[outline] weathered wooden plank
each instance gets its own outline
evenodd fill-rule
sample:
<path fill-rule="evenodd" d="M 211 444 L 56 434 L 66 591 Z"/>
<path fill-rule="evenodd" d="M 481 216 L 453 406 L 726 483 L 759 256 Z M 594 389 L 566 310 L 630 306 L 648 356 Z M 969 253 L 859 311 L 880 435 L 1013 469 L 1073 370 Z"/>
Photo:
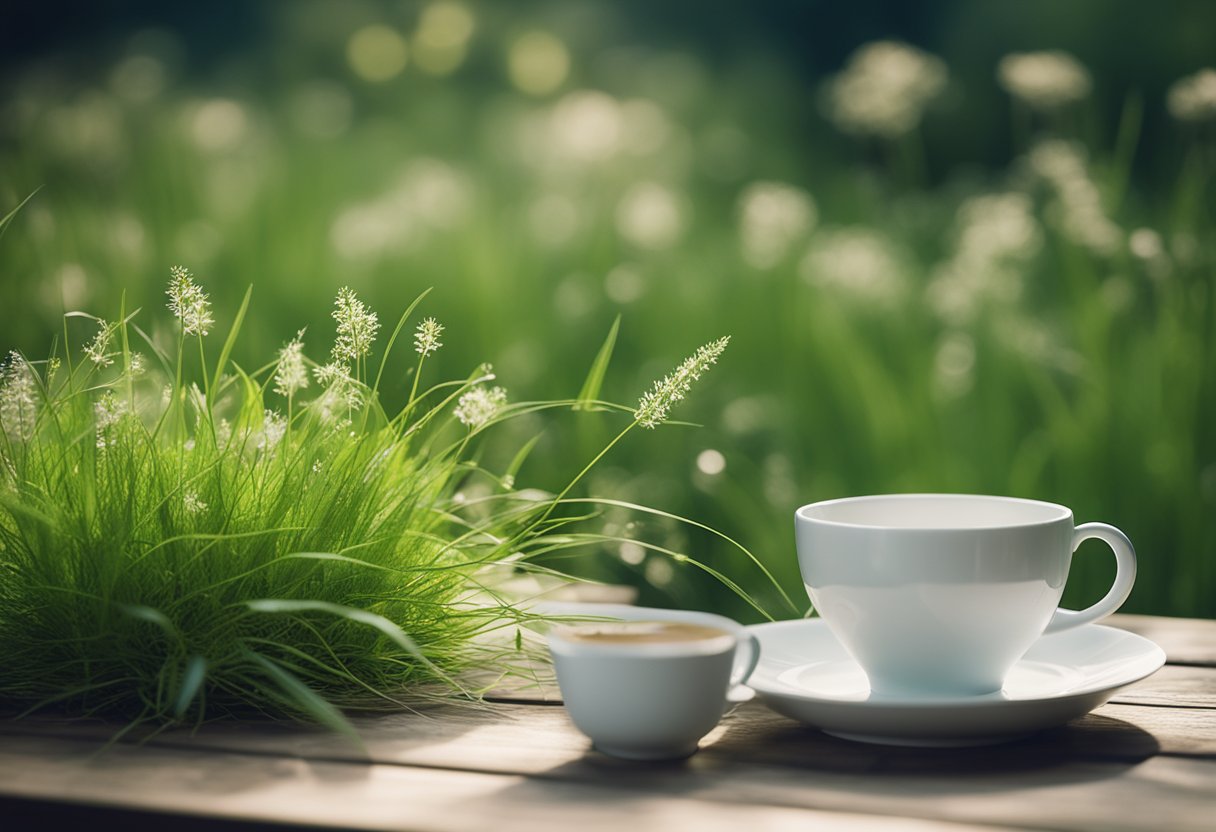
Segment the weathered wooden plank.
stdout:
<path fill-rule="evenodd" d="M 581 759 L 589 744 L 570 724 L 563 708 L 531 705 L 486 705 L 478 707 L 436 708 L 420 714 L 398 714 L 355 720 L 366 747 L 361 750 L 339 735 L 284 725 L 222 723 L 208 726 L 196 733 L 181 730 L 162 733 L 149 741 L 156 746 L 253 752 L 328 760 L 361 760 L 510 773 L 536 773 Z M 757 736 L 753 743 L 720 748 L 717 742 L 706 742 L 704 754 L 728 753 L 734 760 L 801 765 L 803 760 L 831 759 L 835 766 L 869 768 L 880 758 L 888 765 L 922 766 L 942 759 L 993 768 L 1003 763 L 1021 766 L 1023 757 L 1032 763 L 1046 754 L 1064 760 L 1124 762 L 1160 754 L 1216 755 L 1216 709 L 1155 707 L 1110 703 L 1086 718 L 1026 740 L 993 749 L 960 750 L 954 754 L 866 745 L 844 741 L 799 725 L 753 702 L 735 709 L 723 723 L 736 737 Z M 0 722 L 0 734 L 104 739 L 114 735 L 117 725 L 48 719 Z M 1193 684 L 1192 674 L 1216 681 L 1216 669 L 1180 669 L 1178 683 Z M 1169 698 L 1159 692 L 1148 697 Z"/>
<path fill-rule="evenodd" d="M 590 832 L 616 832 L 623 824 L 640 831 L 690 828 L 734 832 L 743 827 L 761 830 L 909 830 L 913 832 L 995 830 L 1007 827 L 971 824 L 943 825 L 934 821 L 820 810 L 784 805 L 765 806 L 714 799 L 712 795 L 692 796 L 517 776 L 432 770 L 386 765 L 359 765 L 155 748 L 115 747 L 99 758 L 94 745 L 70 740 L 48 744 L 26 739 L 6 742 L 0 749 L 0 795 L 148 810 L 202 817 L 220 817 L 376 830 L 527 830 L 531 832 L 577 828 Z"/>
<path fill-rule="evenodd" d="M 1062 761 L 1049 755 L 1019 756 L 1018 766 L 979 767 L 952 751 L 928 755 L 937 765 L 889 765 L 887 750 L 874 748 L 870 766 L 840 765 L 830 756 L 805 761 L 801 768 L 737 759 L 725 753 L 703 753 L 683 763 L 636 765 L 593 755 L 528 776 L 457 771 L 386 764 L 338 763 L 285 757 L 118 745 L 102 756 L 94 756 L 97 745 L 69 739 L 10 738 L 0 746 L 0 793 L 204 814 L 382 829 L 471 829 L 476 828 L 579 829 L 732 828 L 743 822 L 759 829 L 816 824 L 825 828 L 885 828 L 882 822 L 939 821 L 962 825 L 1077 830 L 1209 830 L 1216 784 L 1216 763 L 1163 757 L 1122 764 Z"/>
<path fill-rule="evenodd" d="M 1112 616 L 1103 622 L 1144 636 L 1159 644 L 1165 650 L 1169 663 L 1205 666 L 1216 666 L 1216 620 L 1175 618 L 1158 616 L 1120 615 Z"/>
<path fill-rule="evenodd" d="M 1117 692 L 1110 702 L 1118 704 L 1130 704 L 1153 705 L 1164 707 L 1201 708 L 1216 709 L 1216 667 L 1202 667 L 1190 665 L 1166 665 L 1147 679 Z"/>

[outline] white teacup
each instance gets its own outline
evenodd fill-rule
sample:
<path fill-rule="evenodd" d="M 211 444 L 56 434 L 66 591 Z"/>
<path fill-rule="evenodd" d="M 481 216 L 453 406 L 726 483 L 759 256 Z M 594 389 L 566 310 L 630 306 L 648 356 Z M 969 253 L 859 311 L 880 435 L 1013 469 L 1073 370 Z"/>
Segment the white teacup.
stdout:
<path fill-rule="evenodd" d="M 755 638 L 727 619 L 697 613 L 658 615 L 639 620 L 635 611 L 628 621 L 557 626 L 548 638 L 565 707 L 576 727 L 591 738 L 595 747 L 608 755 L 637 760 L 683 758 L 696 752 L 699 740 L 716 726 L 726 709 L 728 689 L 745 681 L 759 660 L 759 645 Z M 736 649 L 740 644 L 749 653 L 736 662 Z"/>
<path fill-rule="evenodd" d="M 839 499 L 806 505 L 795 512 L 796 539 L 801 573 L 813 605 L 866 673 L 874 694 L 973 696 L 1000 690 L 1007 673 L 1041 635 L 1097 621 L 1115 611 L 1128 597 L 1136 574 L 1136 557 L 1131 543 L 1119 529 L 1098 522 L 1075 526 L 1072 511 L 1062 505 L 1023 499 L 973 495 L 906 494 Z M 1102 600 L 1081 612 L 1058 608 L 1075 548 L 1088 537 L 1102 539 L 1113 549 L 1118 566 L 1113 586 Z"/>

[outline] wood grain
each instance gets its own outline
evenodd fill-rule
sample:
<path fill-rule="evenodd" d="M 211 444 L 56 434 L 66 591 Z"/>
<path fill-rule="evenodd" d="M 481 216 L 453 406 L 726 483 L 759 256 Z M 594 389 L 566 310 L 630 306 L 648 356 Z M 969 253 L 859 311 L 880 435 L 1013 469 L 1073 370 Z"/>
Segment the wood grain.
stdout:
<path fill-rule="evenodd" d="M 688 762 L 638 765 L 602 756 L 570 725 L 563 708 L 534 703 L 436 707 L 423 711 L 356 720 L 363 747 L 323 731 L 267 724 L 215 724 L 195 733 L 174 730 L 149 738 L 129 737 L 98 755 L 117 725 L 43 718 L 0 722 L 0 796 L 210 816 L 375 829 L 582 829 L 656 828 L 821 828 L 1209 830 L 1216 812 L 1216 653 L 1216 623 L 1121 616 L 1113 622 L 1158 641 L 1184 664 L 1169 665 L 1085 718 L 1018 742 L 987 748 L 930 750 L 867 745 L 836 739 L 748 702 L 732 711 Z M 552 688 L 533 689 L 552 698 Z"/>
<path fill-rule="evenodd" d="M 1113 615 L 1103 623 L 1137 633 L 1159 644 L 1166 652 L 1169 663 L 1216 667 L 1216 621 L 1211 620 L 1132 615 Z"/>
<path fill-rule="evenodd" d="M 49 746 L 31 739 L 6 742 L 0 749 L 0 794 L 187 815 L 376 830 L 499 830 L 617 832 L 625 824 L 639 832 L 690 828 L 709 831 L 736 832 L 740 829 L 777 830 L 829 829 L 850 832 L 897 830 L 941 830 L 940 824 L 929 821 L 782 805 L 760 806 L 704 795 L 667 794 L 656 790 L 623 789 L 619 785 L 539 780 L 518 776 L 432 770 L 385 765 L 359 765 L 220 753 L 199 754 L 159 748 L 115 747 L 99 758 L 95 745 L 66 739 Z M 950 826 L 957 831 L 1008 829 L 1002 826 L 963 824 Z"/>

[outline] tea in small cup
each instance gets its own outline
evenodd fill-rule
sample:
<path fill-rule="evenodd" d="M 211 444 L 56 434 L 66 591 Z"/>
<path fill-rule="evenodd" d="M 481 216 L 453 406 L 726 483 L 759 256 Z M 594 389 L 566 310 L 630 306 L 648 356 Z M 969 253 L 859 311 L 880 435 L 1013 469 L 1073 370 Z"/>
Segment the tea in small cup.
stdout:
<path fill-rule="evenodd" d="M 577 728 L 592 739 L 594 746 L 604 753 L 630 760 L 685 758 L 696 751 L 699 740 L 715 727 L 725 711 L 728 690 L 748 677 L 759 659 L 759 645 L 752 635 L 692 621 L 672 620 L 633 620 L 557 627 L 550 635 L 549 644 L 565 706 Z M 750 655 L 736 667 L 735 655 L 741 642 Z"/>
<path fill-rule="evenodd" d="M 801 573 L 812 603 L 839 640 L 868 675 L 872 692 L 879 694 L 953 696 L 981 695 L 999 690 L 1012 667 L 1043 634 L 1090 623 L 1114 612 L 1130 594 L 1136 571 L 1136 557 L 1130 541 L 1118 529 L 1098 522 L 1075 526 L 1072 511 L 1063 506 L 1032 500 L 976 495 L 907 494 L 839 499 L 804 506 L 796 511 L 796 541 Z M 1113 586 L 1102 600 L 1081 612 L 1058 609 L 1074 550 L 1087 538 L 1100 538 L 1115 551 L 1117 570 Z"/>

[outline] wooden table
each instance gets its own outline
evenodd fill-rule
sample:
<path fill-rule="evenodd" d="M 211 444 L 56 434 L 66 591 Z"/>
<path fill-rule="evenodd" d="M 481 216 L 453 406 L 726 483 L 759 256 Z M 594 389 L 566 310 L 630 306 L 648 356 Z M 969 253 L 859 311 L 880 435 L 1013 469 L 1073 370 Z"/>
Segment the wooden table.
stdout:
<path fill-rule="evenodd" d="M 282 824 L 368 829 L 680 830 L 841 829 L 1089 829 L 1216 830 L 1216 622 L 1118 615 L 1109 622 L 1155 639 L 1169 654 L 1169 665 L 1085 718 L 1019 742 L 979 749 L 931 750 L 873 746 L 838 740 L 774 714 L 755 702 L 736 707 L 685 763 L 629 764 L 592 752 L 555 701 L 499 702 L 359 721 L 367 752 L 320 730 L 220 724 L 197 734 L 165 733 L 142 745 L 122 741 L 100 751 L 113 729 L 44 719 L 0 722 L 0 828 L 172 828 Z"/>

